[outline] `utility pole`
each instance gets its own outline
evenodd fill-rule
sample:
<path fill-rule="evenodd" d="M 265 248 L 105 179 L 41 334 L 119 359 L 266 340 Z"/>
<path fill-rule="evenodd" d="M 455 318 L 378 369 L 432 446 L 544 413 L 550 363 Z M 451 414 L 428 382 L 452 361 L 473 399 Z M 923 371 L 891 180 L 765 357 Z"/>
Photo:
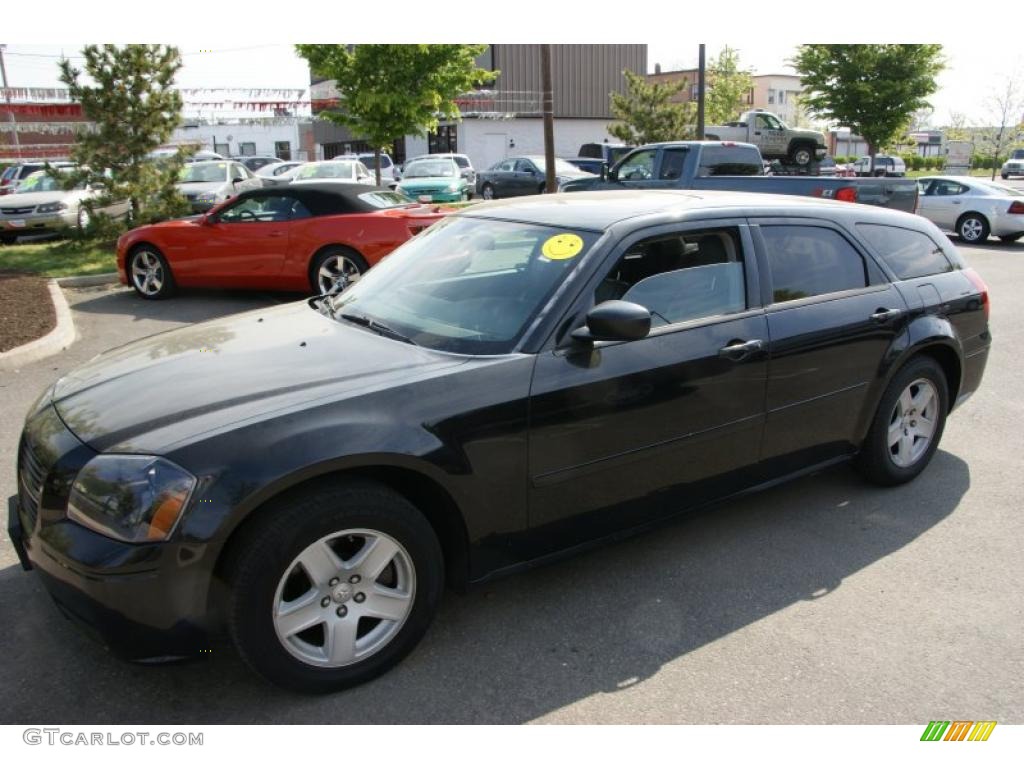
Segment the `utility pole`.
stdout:
<path fill-rule="evenodd" d="M 697 140 L 704 140 L 705 136 L 705 44 L 701 43 L 699 47 L 698 78 L 698 93 L 697 124 L 696 135 Z"/>
<path fill-rule="evenodd" d="M 541 67 L 543 98 L 543 122 L 545 153 L 545 192 L 550 194 L 558 192 L 556 180 L 553 123 L 553 95 L 551 53 L 551 44 L 541 44 Z"/>
<path fill-rule="evenodd" d="M 16 121 L 13 111 L 10 107 L 11 100 L 3 56 L 3 52 L 6 48 L 6 44 L 0 44 L 0 76 L 4 90 L 6 103 L 8 104 L 8 111 L 11 124 L 11 129 L 16 157 L 20 159 L 21 154 Z"/>

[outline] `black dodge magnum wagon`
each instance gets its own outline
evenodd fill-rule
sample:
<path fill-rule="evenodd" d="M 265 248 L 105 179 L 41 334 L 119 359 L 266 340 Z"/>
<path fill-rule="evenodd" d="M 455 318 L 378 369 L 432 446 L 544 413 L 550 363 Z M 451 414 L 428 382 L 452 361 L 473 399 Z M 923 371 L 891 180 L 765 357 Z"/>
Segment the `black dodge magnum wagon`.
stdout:
<path fill-rule="evenodd" d="M 25 569 L 35 569 L 64 613 L 92 627 L 112 649 L 137 660 L 195 654 L 209 633 L 226 629 L 246 662 L 273 682 L 304 691 L 330 691 L 366 681 L 398 662 L 425 634 L 446 583 L 460 588 L 836 462 L 853 459 L 869 481 L 889 486 L 913 480 L 927 465 L 939 444 L 947 414 L 979 387 L 990 346 L 988 289 L 935 226 L 920 217 L 857 205 L 755 194 L 634 191 L 533 197 L 472 207 L 424 231 L 343 292 L 188 327 L 114 349 L 58 380 L 27 416 L 18 456 L 18 495 L 10 501 L 9 528 Z"/>

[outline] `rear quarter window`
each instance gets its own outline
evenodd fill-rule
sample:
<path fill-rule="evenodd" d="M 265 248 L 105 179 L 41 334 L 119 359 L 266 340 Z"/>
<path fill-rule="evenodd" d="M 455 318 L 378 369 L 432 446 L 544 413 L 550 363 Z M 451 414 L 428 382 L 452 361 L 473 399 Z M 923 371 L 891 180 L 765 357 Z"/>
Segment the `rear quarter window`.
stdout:
<path fill-rule="evenodd" d="M 912 279 L 952 271 L 953 267 L 943 250 L 932 238 L 921 232 L 891 226 L 870 224 L 857 224 L 858 231 L 884 261 L 900 279 Z"/>
<path fill-rule="evenodd" d="M 735 176 L 761 175 L 763 171 L 763 164 L 760 154 L 756 148 L 733 146 L 705 146 L 701 152 L 698 176 L 720 176 L 724 175 Z"/>

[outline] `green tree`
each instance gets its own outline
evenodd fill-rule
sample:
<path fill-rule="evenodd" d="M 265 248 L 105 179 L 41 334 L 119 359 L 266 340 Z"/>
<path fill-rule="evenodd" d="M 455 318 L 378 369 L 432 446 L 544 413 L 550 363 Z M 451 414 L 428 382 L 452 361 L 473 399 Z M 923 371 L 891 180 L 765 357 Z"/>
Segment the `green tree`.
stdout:
<path fill-rule="evenodd" d="M 103 194 L 92 201 L 93 207 L 101 207 L 112 201 L 130 200 L 133 217 L 137 220 L 162 218 L 182 212 L 188 205 L 175 186 L 185 152 L 160 163 L 150 161 L 147 155 L 169 140 L 180 119 L 182 103 L 181 96 L 173 86 L 174 78 L 182 65 L 179 50 L 173 46 L 132 44 L 121 47 L 107 44 L 86 46 L 81 52 L 85 60 L 83 69 L 76 68 L 67 59 L 59 61 L 60 79 L 67 87 L 71 98 L 81 104 L 84 115 L 94 124 L 96 129 L 79 133 L 70 156 L 80 167 L 68 183 L 87 182 L 103 189 Z"/>
<path fill-rule="evenodd" d="M 625 70 L 623 74 L 627 82 L 627 94 L 611 93 L 611 107 L 612 115 L 620 122 L 609 125 L 608 130 L 610 134 L 628 144 L 637 146 L 649 143 L 693 138 L 695 127 L 695 106 L 693 102 L 672 102 L 673 97 L 689 88 L 688 81 L 684 79 L 678 82 L 650 83 L 641 75 Z"/>
<path fill-rule="evenodd" d="M 734 49 L 725 46 L 719 53 L 716 59 L 711 62 L 707 70 L 707 86 L 705 100 L 706 124 L 718 125 L 735 120 L 746 104 L 748 95 L 753 86 L 753 78 L 749 71 L 740 69 L 738 52 Z"/>
<path fill-rule="evenodd" d="M 799 46 L 792 64 L 801 78 L 804 88 L 803 104 L 813 115 L 849 128 L 866 140 L 873 163 L 877 151 L 902 136 L 917 111 L 930 106 L 928 99 L 937 89 L 937 77 L 944 65 L 941 44 L 815 44 Z"/>
<path fill-rule="evenodd" d="M 436 128 L 441 119 L 457 119 L 460 115 L 455 99 L 482 84 L 493 81 L 498 73 L 478 68 L 474 59 L 486 49 L 481 45 L 435 44 L 400 45 L 374 44 L 347 45 L 341 44 L 299 44 L 295 49 L 318 75 L 335 81 L 340 101 L 339 110 L 322 113 L 324 117 L 345 126 L 367 141 L 374 150 L 377 184 L 381 183 L 380 152 L 390 149 L 395 139 L 407 135 L 423 135 Z"/>

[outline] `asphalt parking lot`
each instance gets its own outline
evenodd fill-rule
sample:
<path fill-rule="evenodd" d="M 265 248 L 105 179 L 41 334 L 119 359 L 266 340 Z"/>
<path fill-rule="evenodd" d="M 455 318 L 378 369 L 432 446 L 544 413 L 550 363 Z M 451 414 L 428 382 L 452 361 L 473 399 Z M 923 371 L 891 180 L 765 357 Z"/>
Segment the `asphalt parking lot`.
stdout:
<path fill-rule="evenodd" d="M 925 723 L 936 718 L 1024 722 L 1024 556 L 1024 517 L 1022 513 L 1024 428 L 1024 242 L 1009 247 L 993 240 L 989 246 L 960 249 L 990 285 L 994 344 L 982 390 L 952 417 L 932 466 L 912 485 L 886 490 L 865 486 L 849 468 L 833 469 L 627 541 L 495 583 L 468 595 L 447 594 L 437 621 L 419 648 L 400 666 L 372 684 L 328 697 L 305 697 L 280 691 L 256 678 L 224 643 L 201 661 L 161 666 L 131 665 L 111 657 L 61 616 L 33 574 L 21 571 L 5 532 L 0 548 L 0 722 L 123 723 L 522 723 Z M 284 295 L 190 292 L 168 302 L 145 302 L 123 288 L 67 290 L 81 339 L 64 353 L 0 377 L 0 496 L 13 495 L 17 439 L 25 410 L 50 381 L 106 348 L 184 324 L 292 299 Z"/>

